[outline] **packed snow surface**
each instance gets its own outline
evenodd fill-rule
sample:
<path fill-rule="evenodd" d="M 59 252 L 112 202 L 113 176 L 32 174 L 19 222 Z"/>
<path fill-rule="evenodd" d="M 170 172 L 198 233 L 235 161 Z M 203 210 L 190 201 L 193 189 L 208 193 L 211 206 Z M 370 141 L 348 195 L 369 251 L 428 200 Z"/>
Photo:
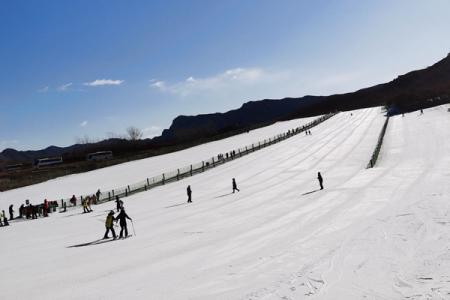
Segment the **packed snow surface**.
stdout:
<path fill-rule="evenodd" d="M 96 206 L 93 213 L 81 214 L 81 210 L 51 214 L 49 218 L 18 222 L 0 229 L 2 259 L 0 277 L 2 299 L 292 299 L 450 299 L 450 138 L 450 114 L 446 105 L 426 110 L 423 115 L 416 113 L 391 118 L 377 167 L 365 170 L 385 119 L 378 108 L 339 114 L 314 128 L 311 136 L 299 135 L 204 173 L 124 199 L 127 212 L 133 220 L 136 233 L 129 239 L 92 244 L 103 236 L 106 213 L 115 206 L 112 202 Z M 124 178 L 140 171 L 138 162 L 120 166 Z M 117 178 L 113 167 L 97 178 L 95 182 L 107 182 Z M 186 185 L 192 185 L 193 204 L 186 204 Z M 325 190 L 318 190 L 317 171 L 323 174 Z M 231 178 L 236 178 L 240 192 L 231 193 Z M 59 189 L 70 188 L 71 180 L 61 179 Z M 212 154 L 199 146 L 197 150 L 207 156 Z M 3 208 L 8 203 L 2 195 L 0 204 Z M 20 195 L 20 189 L 12 192 L 8 196 Z M 46 188 L 45 184 L 25 189 Z M 92 178 L 89 173 L 75 176 Z M 230 150 L 239 145 L 227 144 Z"/>

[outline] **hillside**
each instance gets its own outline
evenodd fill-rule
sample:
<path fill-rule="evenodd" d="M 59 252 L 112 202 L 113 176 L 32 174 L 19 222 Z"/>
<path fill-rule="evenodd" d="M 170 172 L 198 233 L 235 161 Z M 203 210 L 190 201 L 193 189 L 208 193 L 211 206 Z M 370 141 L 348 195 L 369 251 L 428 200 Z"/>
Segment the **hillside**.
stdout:
<path fill-rule="evenodd" d="M 389 106 L 391 112 L 398 113 L 411 111 L 423 108 L 435 106 L 450 102 L 450 53 L 446 58 L 427 68 L 402 75 L 390 82 L 363 89 L 350 93 L 327 96 L 307 96 L 299 98 L 269 99 L 247 102 L 240 108 L 223 113 L 217 113 L 194 116 L 179 116 L 174 119 L 170 128 L 164 130 L 161 136 L 136 142 L 117 139 L 104 140 L 98 143 L 83 145 L 75 145 L 68 147 L 57 147 L 53 146 L 37 151 L 19 151 L 12 149 L 6 149 L 0 153 L 0 163 L 6 164 L 14 162 L 30 162 L 37 158 L 63 155 L 68 161 L 84 161 L 86 153 L 104 150 L 111 150 L 115 153 L 122 155 L 129 156 L 140 151 L 148 151 L 148 156 L 177 150 L 225 136 L 236 134 L 251 129 L 272 124 L 276 121 L 315 116 L 335 111 L 342 111 L 381 106 Z"/>

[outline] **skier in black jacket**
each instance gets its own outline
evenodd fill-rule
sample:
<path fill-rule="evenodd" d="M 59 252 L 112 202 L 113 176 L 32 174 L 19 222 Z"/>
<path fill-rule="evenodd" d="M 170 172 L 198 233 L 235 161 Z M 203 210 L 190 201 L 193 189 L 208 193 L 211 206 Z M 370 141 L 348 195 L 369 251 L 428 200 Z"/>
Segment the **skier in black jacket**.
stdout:
<path fill-rule="evenodd" d="M 120 212 L 116 218 L 115 217 L 116 221 L 119 220 L 119 224 L 121 228 L 121 229 L 119 237 L 121 238 L 123 237 L 123 233 L 125 230 L 125 237 L 129 236 L 128 235 L 127 224 L 126 219 L 133 220 L 126 214 L 125 210 L 126 209 L 122 207 Z"/>
<path fill-rule="evenodd" d="M 233 178 L 232 181 L 232 185 L 233 193 L 235 193 L 236 189 L 239 193 L 241 191 L 237 188 L 237 184 L 235 178 Z"/>
<path fill-rule="evenodd" d="M 192 191 L 190 185 L 187 187 L 187 192 L 188 198 L 187 202 L 190 203 L 192 202 Z"/>
<path fill-rule="evenodd" d="M 10 220 L 13 220 L 14 218 L 14 214 L 13 205 L 12 203 L 9 207 L 9 210 Z"/>
<path fill-rule="evenodd" d="M 323 184 L 323 179 L 320 172 L 318 172 L 318 176 L 317 178 L 319 182 L 320 188 L 322 190 L 324 189 Z"/>

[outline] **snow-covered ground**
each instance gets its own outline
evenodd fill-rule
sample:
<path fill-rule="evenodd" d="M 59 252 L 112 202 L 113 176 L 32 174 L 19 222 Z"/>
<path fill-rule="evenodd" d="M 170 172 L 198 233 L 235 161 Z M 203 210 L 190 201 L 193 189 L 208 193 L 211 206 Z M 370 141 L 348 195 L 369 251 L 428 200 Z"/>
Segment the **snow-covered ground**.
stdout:
<path fill-rule="evenodd" d="M 46 199 L 53 200 L 57 200 L 70 198 L 74 194 L 78 196 L 95 193 L 99 189 L 105 191 L 123 187 L 132 184 L 143 181 L 147 178 L 160 175 L 165 172 L 168 172 L 207 160 L 220 153 L 223 153 L 259 142 L 285 132 L 291 129 L 302 126 L 312 121 L 317 118 L 305 118 L 295 120 L 280 122 L 273 125 L 257 129 L 225 139 L 205 144 L 168 154 L 130 162 L 117 165 L 81 174 L 75 174 L 58 178 L 34 185 L 5 192 L 0 192 L 0 208 L 7 208 L 10 204 L 14 204 L 18 207 L 29 198 L 33 204 L 41 203 Z"/>
<path fill-rule="evenodd" d="M 450 115 L 448 105 L 426 110 L 423 116 L 416 113 L 391 118 L 379 161 L 374 169 L 365 170 L 384 120 L 378 108 L 340 114 L 314 128 L 312 136 L 299 135 L 199 175 L 126 198 L 125 205 L 134 222 L 136 233 L 132 238 L 87 246 L 69 247 L 95 241 L 103 236 L 105 216 L 115 203 L 107 203 L 94 207 L 94 213 L 83 214 L 73 211 L 63 214 L 52 214 L 49 218 L 13 223 L 9 228 L 0 228 L 1 252 L 1 297 L 5 299 L 291 299 L 450 299 L 450 293 L 450 148 Z M 138 162 L 123 166 L 124 177 L 134 173 L 139 166 Z M 193 191 L 193 204 L 186 204 L 186 187 L 189 183 Z M 316 177 L 318 170 L 323 174 L 325 190 L 319 191 Z M 231 180 L 235 176 L 241 192 L 231 195 Z M 107 171 L 95 180 L 106 183 L 111 180 Z M 55 187 L 63 189 L 72 182 L 64 178 Z M 21 192 L 17 189 L 7 196 L 12 200 Z M 0 206 L 4 207 L 8 203 L 2 195 Z M 27 188 L 39 190 L 45 184 Z M 116 176 L 110 167 L 112 179 Z M 232 149 L 240 145 L 227 145 Z"/>

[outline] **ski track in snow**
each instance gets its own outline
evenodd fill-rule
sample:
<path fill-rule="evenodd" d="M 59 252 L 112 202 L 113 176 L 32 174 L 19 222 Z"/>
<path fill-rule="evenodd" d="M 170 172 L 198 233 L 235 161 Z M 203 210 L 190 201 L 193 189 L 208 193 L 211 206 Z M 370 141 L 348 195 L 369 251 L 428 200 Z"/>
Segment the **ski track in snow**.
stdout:
<path fill-rule="evenodd" d="M 0 277 L 4 299 L 116 299 L 123 298 L 148 299 L 240 299 L 244 300 L 291 299 L 450 299 L 450 139 L 450 115 L 447 105 L 426 110 L 419 118 L 416 113 L 391 118 L 377 165 L 372 169 L 365 169 L 384 121 L 380 109 L 368 109 L 339 114 L 311 130 L 312 136 L 299 135 L 201 174 L 124 199 L 127 211 L 134 221 L 137 236 L 115 242 L 97 242 L 104 232 L 103 224 L 108 210 L 114 207 L 114 202 L 94 206 L 95 213 L 79 215 L 77 210 L 62 214 L 52 214 L 50 218 L 13 223 L 9 228 L 1 228 L 2 257 Z M 19 201 L 26 191 L 38 195 L 44 193 L 42 189 L 57 185 L 59 191 L 75 182 L 83 189 L 91 188 L 94 184 L 84 185 L 83 175 L 92 180 L 92 172 L 0 194 L 0 204 L 4 207 L 10 201 Z M 146 168 L 162 166 L 156 158 L 128 164 L 99 172 L 95 183 L 109 180 L 118 183 L 122 179 L 115 172 L 145 176 Z M 195 148 L 196 156 L 208 157 L 220 152 L 212 143 Z M 221 148 L 234 149 L 236 141 L 247 144 L 245 135 L 218 142 Z M 276 129 L 297 127 L 301 120 L 292 124 L 278 123 L 263 131 L 277 134 Z M 193 188 L 193 204 L 186 204 L 185 188 L 189 183 Z M 316 177 L 318 170 L 323 173 L 325 190 L 319 191 Z M 241 192 L 231 194 L 231 180 L 235 176 Z M 182 159 L 181 153 L 158 158 L 164 161 Z"/>

